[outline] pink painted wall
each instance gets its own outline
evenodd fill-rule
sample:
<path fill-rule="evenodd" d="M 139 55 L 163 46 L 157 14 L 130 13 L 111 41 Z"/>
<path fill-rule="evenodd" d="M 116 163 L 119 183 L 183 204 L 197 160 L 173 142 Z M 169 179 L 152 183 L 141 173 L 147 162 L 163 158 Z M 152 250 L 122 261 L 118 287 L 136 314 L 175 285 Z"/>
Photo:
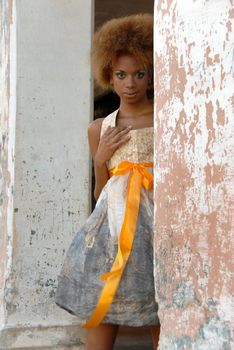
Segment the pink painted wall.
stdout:
<path fill-rule="evenodd" d="M 155 183 L 155 280 L 161 325 L 160 350 L 182 349 L 217 350 L 234 348 L 234 344 L 231 340 L 231 326 L 233 322 L 231 306 L 231 294 L 233 290 L 233 283 L 231 279 L 231 257 L 233 250 L 231 239 L 234 189 L 233 179 L 234 165 L 233 70 L 233 50 L 234 46 L 233 33 L 233 2 L 228 0 L 157 0 L 155 4 Z"/>

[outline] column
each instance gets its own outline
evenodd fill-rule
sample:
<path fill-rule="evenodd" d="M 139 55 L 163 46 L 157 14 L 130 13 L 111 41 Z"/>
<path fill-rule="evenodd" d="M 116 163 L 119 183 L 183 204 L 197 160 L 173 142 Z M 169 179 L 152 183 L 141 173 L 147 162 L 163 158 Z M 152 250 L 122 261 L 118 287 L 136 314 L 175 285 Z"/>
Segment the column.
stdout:
<path fill-rule="evenodd" d="M 3 62 L 1 69 L 1 87 L 3 132 L 2 155 L 2 193 L 1 210 L 2 228 L 0 263 L 1 269 L 0 314 L 0 349 L 25 349 L 42 348 L 65 349 L 73 345 L 75 349 L 83 349 L 83 331 L 77 326 L 75 317 L 60 309 L 54 303 L 54 296 L 59 272 L 67 249 L 73 236 L 90 212 L 90 166 L 89 151 L 86 132 L 88 123 L 92 120 L 92 85 L 89 56 L 93 26 L 92 0 L 48 0 L 6 0 L 1 2 L 1 32 L 3 45 L 1 51 Z"/>
<path fill-rule="evenodd" d="M 233 252 L 231 241 L 233 206 L 233 161 L 234 157 L 233 126 L 233 8 L 230 0 L 196 1 L 189 0 L 163 1 L 157 0 L 155 4 L 155 186 L 155 269 L 157 297 L 159 304 L 159 315 L 161 323 L 160 350 L 188 349 L 211 350 L 231 349 L 231 290 L 233 285 L 231 279 L 231 256 Z"/>

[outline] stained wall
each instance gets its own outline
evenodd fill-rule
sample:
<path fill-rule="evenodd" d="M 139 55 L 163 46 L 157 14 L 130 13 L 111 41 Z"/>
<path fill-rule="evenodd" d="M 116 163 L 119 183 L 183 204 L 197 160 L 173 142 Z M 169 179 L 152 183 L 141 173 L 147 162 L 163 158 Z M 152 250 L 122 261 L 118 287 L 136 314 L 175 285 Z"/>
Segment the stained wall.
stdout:
<path fill-rule="evenodd" d="M 1 68 L 1 99 L 3 103 L 1 109 L 2 128 L 1 163 L 3 176 L 2 187 L 1 215 L 2 223 L 0 254 L 1 274 L 1 286 L 0 349 L 54 348 L 61 349 L 65 346 L 76 344 L 76 349 L 82 349 L 83 333 L 76 325 L 76 319 L 55 305 L 54 300 L 57 278 L 65 253 L 75 232 L 89 214 L 90 182 L 90 168 L 89 151 L 86 132 L 87 126 L 92 118 L 92 86 L 89 56 L 93 23 L 92 12 L 92 1 L 20 0 L 12 1 L 1 1 L 1 56 L 3 64 Z"/>
<path fill-rule="evenodd" d="M 234 348 L 231 331 L 233 324 L 233 316 L 231 305 L 231 295 L 233 291 L 233 281 L 231 277 L 231 256 L 233 251 L 231 235 L 233 231 L 233 202 L 234 186 L 233 182 L 234 148 L 233 133 L 234 129 L 233 106 L 234 99 L 233 92 L 233 50 L 234 46 L 233 33 L 233 2 L 228 0 L 175 0 L 157 0 L 155 4 L 155 229 L 155 283 L 161 323 L 160 350 L 188 349 L 205 350 L 219 350 Z"/>

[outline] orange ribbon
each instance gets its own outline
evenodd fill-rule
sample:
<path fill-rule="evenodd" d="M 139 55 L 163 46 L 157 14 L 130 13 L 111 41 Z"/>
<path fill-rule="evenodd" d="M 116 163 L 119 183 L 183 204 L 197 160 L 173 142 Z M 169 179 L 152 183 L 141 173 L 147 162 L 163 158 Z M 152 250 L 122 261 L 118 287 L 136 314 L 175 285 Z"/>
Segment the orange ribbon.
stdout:
<path fill-rule="evenodd" d="M 100 277 L 100 280 L 106 282 L 102 290 L 96 307 L 84 326 L 86 328 L 93 328 L 99 325 L 105 316 L 112 302 L 121 279 L 121 277 L 131 252 L 137 223 L 140 202 L 141 186 L 148 190 L 152 189 L 153 185 L 153 176 L 150 171 L 145 168 L 148 167 L 153 167 L 153 162 L 145 163 L 132 163 L 127 161 L 123 161 L 116 167 L 111 170 L 109 174 L 117 176 L 130 172 L 127 193 L 125 214 L 119 238 L 117 255 L 110 271 Z"/>

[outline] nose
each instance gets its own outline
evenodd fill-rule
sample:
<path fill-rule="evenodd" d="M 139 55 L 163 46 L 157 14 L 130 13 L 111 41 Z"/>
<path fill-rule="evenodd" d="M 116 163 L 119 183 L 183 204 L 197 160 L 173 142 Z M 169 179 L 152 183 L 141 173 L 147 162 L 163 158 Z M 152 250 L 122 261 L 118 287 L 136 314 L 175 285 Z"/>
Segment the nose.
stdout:
<path fill-rule="evenodd" d="M 126 86 L 129 88 L 133 88 L 135 85 L 135 80 L 133 75 L 129 74 L 127 77 L 126 82 Z"/>

